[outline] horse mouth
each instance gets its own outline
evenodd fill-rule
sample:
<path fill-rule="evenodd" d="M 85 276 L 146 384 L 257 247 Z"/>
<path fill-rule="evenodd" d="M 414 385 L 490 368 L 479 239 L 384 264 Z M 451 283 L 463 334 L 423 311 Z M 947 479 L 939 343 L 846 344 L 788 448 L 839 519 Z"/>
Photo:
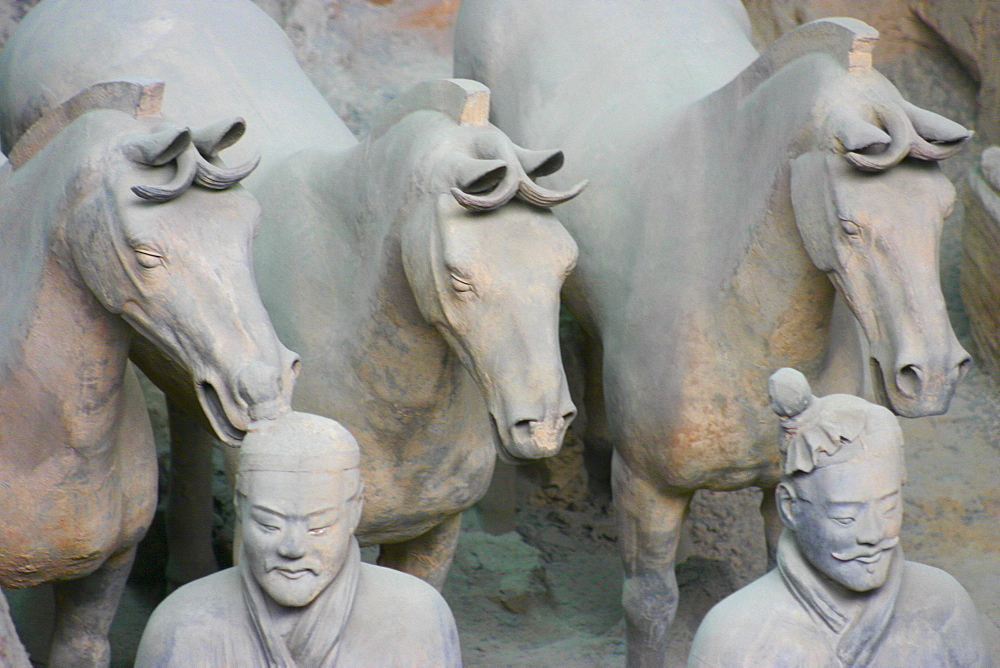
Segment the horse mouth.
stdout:
<path fill-rule="evenodd" d="M 886 387 L 881 365 L 876 358 L 872 357 L 869 360 L 871 375 L 871 382 L 875 398 L 878 404 L 887 407 L 892 408 L 892 403 L 888 391 Z"/>
<path fill-rule="evenodd" d="M 238 447 L 242 442 L 247 432 L 239 428 L 231 422 L 225 410 L 220 396 L 212 384 L 208 382 L 200 382 L 197 387 L 197 393 L 203 410 L 217 436 L 228 445 Z"/>
<path fill-rule="evenodd" d="M 491 412 L 490 416 L 491 430 L 494 444 L 499 460 L 505 464 L 518 465 L 524 464 L 534 460 L 528 458 L 520 457 L 511 453 L 505 444 L 499 430 L 497 421 Z"/>

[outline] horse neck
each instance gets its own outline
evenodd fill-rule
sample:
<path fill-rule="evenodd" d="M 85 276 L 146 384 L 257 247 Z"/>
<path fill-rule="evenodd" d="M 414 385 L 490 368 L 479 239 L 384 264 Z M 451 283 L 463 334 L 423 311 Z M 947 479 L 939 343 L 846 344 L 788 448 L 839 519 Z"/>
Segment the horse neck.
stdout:
<path fill-rule="evenodd" d="M 52 416 L 49 424 L 60 424 L 67 429 L 69 443 L 83 446 L 95 442 L 117 415 L 131 331 L 121 318 L 105 309 L 87 287 L 76 267 L 69 239 L 86 237 L 86 233 L 66 234 L 73 226 L 86 225 L 94 216 L 76 216 L 82 199 L 79 185 L 87 181 L 75 165 L 89 164 L 60 144 L 61 138 L 10 177 L 0 197 L 4 203 L 1 225 L 20 228 L 23 235 L 12 244 L 31 258 L 24 266 L 28 271 L 18 280 L 5 275 L 4 283 L 11 286 L 19 317 L 1 328 L 0 351 L 7 378 L 0 382 L 4 392 L 3 406 L 32 406 Z M 79 128 L 75 126 L 64 133 L 70 146 L 79 139 L 72 136 Z M 37 433 L 41 426 L 33 426 L 26 433 Z M 37 412 L 24 410 L 22 414 L 32 414 L 37 421 Z"/>
<path fill-rule="evenodd" d="M 67 257 L 50 255 L 46 260 L 39 285 L 28 298 L 32 300 L 21 340 L 5 342 L 5 366 L 9 369 L 1 391 L 0 408 L 11 409 L 22 406 L 6 419 L 29 421 L 18 432 L 33 439 L 33 456 L 42 456 L 45 450 L 67 446 L 90 451 L 96 446 L 102 449 L 108 442 L 104 437 L 112 429 L 122 409 L 123 385 L 131 332 L 121 318 L 107 311 L 89 291 Z"/>
<path fill-rule="evenodd" d="M 326 165 L 311 172 L 322 186 L 324 233 L 336 235 L 343 261 L 331 263 L 327 257 L 322 261 L 336 273 L 331 282 L 336 322 L 335 345 L 343 353 L 345 370 L 353 373 L 377 360 L 379 366 L 408 382 L 380 386 L 375 394 L 395 406 L 418 405 L 425 407 L 447 401 L 454 379 L 468 376 L 457 368 L 461 366 L 440 333 L 421 315 L 402 265 L 401 234 L 421 196 L 406 186 L 411 180 L 412 160 L 406 146 L 394 145 L 391 132 L 374 142 L 364 141 L 347 151 L 320 159 Z"/>
<path fill-rule="evenodd" d="M 801 240 L 790 201 L 790 158 L 818 146 L 821 139 L 815 123 L 817 106 L 821 105 L 826 83 L 843 72 L 827 56 L 815 55 L 801 58 L 750 88 L 740 77 L 701 103 L 697 114 L 713 109 L 734 110 L 731 117 L 713 127 L 727 129 L 725 136 L 730 151 L 705 173 L 726 177 L 714 181 L 717 189 L 709 201 L 721 204 L 713 218 L 713 233 L 723 239 L 733 220 L 746 221 L 745 236 L 730 248 L 731 271 L 723 274 L 724 317 L 737 320 L 742 331 L 752 330 L 755 340 L 767 341 L 769 353 L 779 355 L 794 350 L 800 358 L 821 356 L 829 326 L 829 316 L 834 290 L 827 277 L 812 264 Z M 787 363 L 806 364 L 806 359 L 788 359 Z M 757 75 L 749 68 L 746 75 Z"/>

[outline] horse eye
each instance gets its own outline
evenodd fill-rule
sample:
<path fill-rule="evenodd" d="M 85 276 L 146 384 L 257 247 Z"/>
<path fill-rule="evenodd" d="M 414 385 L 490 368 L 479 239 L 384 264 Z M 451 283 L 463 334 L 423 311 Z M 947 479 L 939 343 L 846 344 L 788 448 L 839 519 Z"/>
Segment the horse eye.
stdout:
<path fill-rule="evenodd" d="M 847 220 L 841 220 L 841 229 L 847 236 L 854 237 L 860 237 L 861 233 L 861 227 L 853 221 Z"/>
<path fill-rule="evenodd" d="M 455 291 L 459 293 L 467 293 L 474 292 L 474 286 L 470 283 L 452 274 L 451 277 L 452 286 Z"/>
<path fill-rule="evenodd" d="M 151 251 L 136 249 L 135 253 L 137 261 L 144 268 L 150 269 L 163 265 L 163 257 Z"/>

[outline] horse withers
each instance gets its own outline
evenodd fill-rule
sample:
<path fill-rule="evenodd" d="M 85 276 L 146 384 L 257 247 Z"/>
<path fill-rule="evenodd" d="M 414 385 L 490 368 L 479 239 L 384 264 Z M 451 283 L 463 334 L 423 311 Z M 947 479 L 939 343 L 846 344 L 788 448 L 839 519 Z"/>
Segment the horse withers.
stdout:
<path fill-rule="evenodd" d="M 191 129 L 173 124 L 159 115 L 162 83 L 121 81 L 96 84 L 44 114 L 9 149 L 11 160 L 0 175 L 0 255 L 4 269 L 0 276 L 0 476 L 0 584 L 15 589 L 53 581 L 57 609 L 49 665 L 105 665 L 109 662 L 108 630 L 138 543 L 148 528 L 156 505 L 157 464 L 149 420 L 141 390 L 127 363 L 131 338 L 142 335 L 190 372 L 215 420 L 243 429 L 250 418 L 272 415 L 290 391 L 297 358 L 278 342 L 254 287 L 249 254 L 261 213 L 255 199 L 236 185 L 255 165 L 227 168 L 218 163 L 213 153 L 241 133 L 242 120 Z"/>

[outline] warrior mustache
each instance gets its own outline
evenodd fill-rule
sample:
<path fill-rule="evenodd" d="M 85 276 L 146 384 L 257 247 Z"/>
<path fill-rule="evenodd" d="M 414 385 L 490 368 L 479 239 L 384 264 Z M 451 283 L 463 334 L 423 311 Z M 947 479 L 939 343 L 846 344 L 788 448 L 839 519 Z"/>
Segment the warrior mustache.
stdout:
<path fill-rule="evenodd" d="M 899 542 L 899 537 L 895 537 L 881 542 L 876 548 L 861 548 L 848 552 L 836 552 L 832 553 L 833 557 L 841 561 L 850 561 L 862 558 L 874 557 L 879 554 L 895 547 Z"/>

